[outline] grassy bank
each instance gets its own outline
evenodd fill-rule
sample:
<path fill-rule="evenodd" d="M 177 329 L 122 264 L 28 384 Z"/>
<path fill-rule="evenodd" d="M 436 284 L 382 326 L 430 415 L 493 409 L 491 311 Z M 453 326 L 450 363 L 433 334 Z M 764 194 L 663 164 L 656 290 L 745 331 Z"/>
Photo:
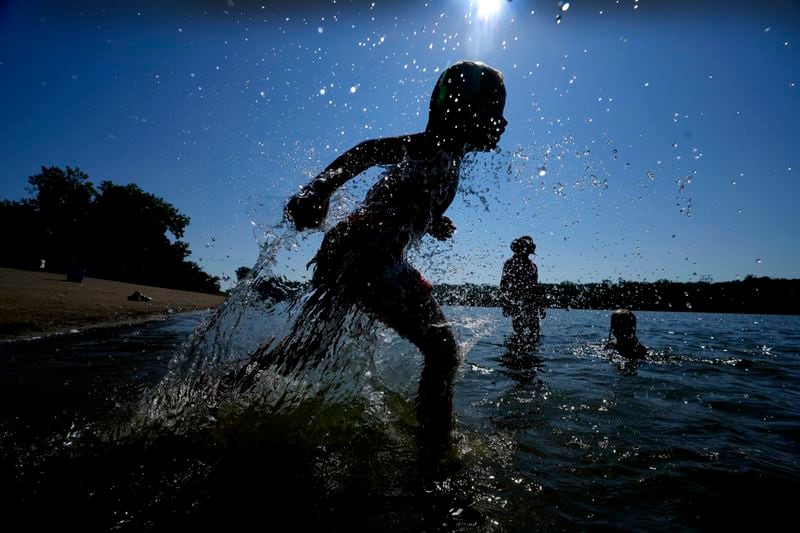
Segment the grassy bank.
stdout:
<path fill-rule="evenodd" d="M 66 281 L 66 276 L 52 273 L 0 268 L 0 341 L 107 326 L 130 324 L 162 317 L 177 313 L 209 309 L 218 306 L 224 299 L 224 295 L 214 295 L 139 285 L 92 278 L 86 278 L 80 283 Z M 147 302 L 130 301 L 126 298 L 137 290 L 153 299 Z"/>

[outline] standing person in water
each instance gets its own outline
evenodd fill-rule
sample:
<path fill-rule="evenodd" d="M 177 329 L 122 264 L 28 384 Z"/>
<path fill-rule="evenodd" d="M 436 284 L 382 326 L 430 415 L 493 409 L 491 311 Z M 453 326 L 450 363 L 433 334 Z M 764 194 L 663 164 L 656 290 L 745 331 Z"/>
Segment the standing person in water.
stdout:
<path fill-rule="evenodd" d="M 373 166 L 387 166 L 387 172 L 368 192 L 362 205 L 327 233 L 314 259 L 313 292 L 292 332 L 279 346 L 279 359 L 290 360 L 290 366 L 298 366 L 308 355 L 309 343 L 320 357 L 331 342 L 329 338 L 344 321 L 344 310 L 354 305 L 392 328 L 419 348 L 425 358 L 416 400 L 417 417 L 423 433 L 449 434 L 452 424 L 452 405 L 455 375 L 459 362 L 459 347 L 440 307 L 432 293 L 432 285 L 406 260 L 407 249 L 427 234 L 444 241 L 453 235 L 456 226 L 444 214 L 456 195 L 462 160 L 468 152 L 493 150 L 508 124 L 503 115 L 506 97 L 503 75 L 498 71 L 480 62 L 460 61 L 445 70 L 438 79 L 430 100 L 428 125 L 423 132 L 362 142 L 341 155 L 289 200 L 285 212 L 298 231 L 320 227 L 326 216 L 331 194 L 349 180 Z M 269 357 L 264 349 L 245 370 L 245 375 L 252 375 L 261 365 L 257 359 Z M 317 324 L 312 334 L 299 322 L 315 320 Z M 290 339 L 306 335 L 302 345 Z"/>
<path fill-rule="evenodd" d="M 633 312 L 627 309 L 618 309 L 611 314 L 609 338 L 606 348 L 615 350 L 624 357 L 631 359 L 643 359 L 647 353 L 647 348 L 640 343 L 636 335 L 636 318 Z"/>
<path fill-rule="evenodd" d="M 536 246 L 531 236 L 523 236 L 512 241 L 510 248 L 514 255 L 505 262 L 502 273 L 500 288 L 503 313 L 512 318 L 512 326 L 515 334 L 527 340 L 538 340 L 540 333 L 540 327 L 539 320 L 545 318 L 546 312 L 543 306 L 538 279 L 538 270 L 536 265 L 528 256 L 535 253 Z"/>

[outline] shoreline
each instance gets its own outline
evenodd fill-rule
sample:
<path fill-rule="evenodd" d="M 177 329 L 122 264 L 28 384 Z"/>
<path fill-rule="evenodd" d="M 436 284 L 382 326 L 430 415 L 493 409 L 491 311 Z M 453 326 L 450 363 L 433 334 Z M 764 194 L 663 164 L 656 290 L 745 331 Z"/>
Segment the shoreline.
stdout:
<path fill-rule="evenodd" d="M 166 321 L 179 316 L 205 312 L 209 312 L 213 309 L 206 309 L 204 310 L 187 310 L 171 313 L 173 314 L 151 315 L 135 319 L 92 323 L 79 327 L 64 329 L 58 329 L 14 335 L 0 334 L 0 346 L 14 344 L 50 340 L 55 338 L 73 336 L 88 335 L 100 333 L 106 330 L 112 330 L 118 328 L 130 328 L 155 322 Z"/>
<path fill-rule="evenodd" d="M 164 320 L 177 314 L 212 310 L 224 301 L 225 296 L 147 286 L 86 277 L 82 283 L 69 282 L 63 274 L 0 268 L 0 343 L 31 340 L 48 337 L 81 333 L 91 330 L 133 325 L 156 320 Z M 150 302 L 130 301 L 126 298 L 136 290 L 150 297 Z"/>

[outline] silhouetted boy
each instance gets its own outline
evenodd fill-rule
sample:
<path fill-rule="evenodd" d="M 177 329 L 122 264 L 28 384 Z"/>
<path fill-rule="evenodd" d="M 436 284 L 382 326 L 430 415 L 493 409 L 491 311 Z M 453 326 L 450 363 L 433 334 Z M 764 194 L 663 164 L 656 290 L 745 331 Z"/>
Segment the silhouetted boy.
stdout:
<path fill-rule="evenodd" d="M 453 383 L 459 360 L 458 345 L 439 305 L 432 295 L 432 286 L 406 259 L 407 248 L 427 234 L 444 241 L 452 236 L 456 226 L 444 214 L 457 193 L 460 166 L 465 155 L 474 151 L 489 151 L 495 147 L 507 124 L 503 116 L 506 94 L 502 73 L 482 63 L 461 61 L 446 69 L 439 78 L 431 96 L 427 129 L 422 133 L 364 141 L 342 154 L 288 202 L 285 213 L 298 230 L 319 227 L 325 218 L 332 193 L 350 179 L 373 166 L 388 166 L 388 171 L 367 193 L 363 205 L 327 233 L 313 261 L 316 265 L 312 280 L 314 290 L 293 333 L 282 342 L 286 352 L 286 342 L 303 327 L 301 323 L 305 317 L 323 317 L 311 341 L 317 348 L 329 341 L 330 332 L 342 324 L 340 310 L 356 304 L 415 344 L 425 357 L 417 397 L 417 417 L 424 432 L 449 432 L 452 424 Z M 251 364 L 246 373 L 251 374 L 260 366 Z M 303 354 L 290 354 L 290 358 L 302 358 Z"/>

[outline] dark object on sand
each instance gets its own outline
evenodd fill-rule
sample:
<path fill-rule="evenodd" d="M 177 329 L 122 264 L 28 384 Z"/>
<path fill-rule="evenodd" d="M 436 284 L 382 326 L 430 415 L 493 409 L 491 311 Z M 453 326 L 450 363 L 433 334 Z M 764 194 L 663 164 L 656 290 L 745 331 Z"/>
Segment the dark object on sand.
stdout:
<path fill-rule="evenodd" d="M 148 302 L 152 300 L 152 298 L 138 291 L 136 291 L 129 295 L 127 299 L 130 301 L 137 301 Z"/>

